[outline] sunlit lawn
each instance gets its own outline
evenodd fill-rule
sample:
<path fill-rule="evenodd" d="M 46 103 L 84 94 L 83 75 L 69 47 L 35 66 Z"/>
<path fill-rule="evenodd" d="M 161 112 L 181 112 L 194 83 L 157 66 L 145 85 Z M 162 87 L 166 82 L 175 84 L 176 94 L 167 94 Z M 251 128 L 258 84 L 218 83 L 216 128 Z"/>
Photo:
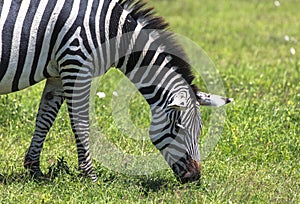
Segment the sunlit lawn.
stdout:
<path fill-rule="evenodd" d="M 170 24 L 171 30 L 186 36 L 194 41 L 205 50 L 215 64 L 223 81 L 226 94 L 235 99 L 234 103 L 227 106 L 227 117 L 222 136 L 218 144 L 202 164 L 203 170 L 200 184 L 190 184 L 182 185 L 177 182 L 169 168 L 146 176 L 128 174 L 108 168 L 95 159 L 96 172 L 99 176 L 99 182 L 95 184 L 88 179 L 81 178 L 77 169 L 76 149 L 65 106 L 64 105 L 47 139 L 42 154 L 42 170 L 47 173 L 50 168 L 59 171 L 58 176 L 49 182 L 36 182 L 31 179 L 23 168 L 23 158 L 31 139 L 36 115 L 43 83 L 17 93 L 0 97 L 0 203 L 30 202 L 34 203 L 47 202 L 81 202 L 90 203 L 94 202 L 127 203 L 139 202 L 168 203 L 250 203 L 300 203 L 300 195 L 300 64 L 299 57 L 300 5 L 297 0 L 280 1 L 280 6 L 275 6 L 274 1 L 254 1 L 234 0 L 227 1 L 161 0 L 154 0 L 149 2 Z M 111 106 L 111 100 L 122 75 L 114 70 L 100 79 L 98 90 L 105 93 L 105 98 L 94 97 L 97 118 L 97 125 L 110 141 L 125 153 L 135 155 L 145 155 L 157 152 L 149 140 L 139 140 L 129 137 L 116 126 L 112 112 L 117 108 Z M 143 99 L 137 93 L 130 101 L 130 116 L 135 126 L 146 129 L 149 124 L 149 109 Z M 203 136 L 207 131 L 209 123 L 210 109 L 201 108 L 204 124 Z M 202 89 L 206 88 L 198 75 L 196 82 Z M 59 159 L 63 159 L 67 164 L 60 166 Z M 66 167 L 70 169 L 69 173 L 65 171 Z"/>

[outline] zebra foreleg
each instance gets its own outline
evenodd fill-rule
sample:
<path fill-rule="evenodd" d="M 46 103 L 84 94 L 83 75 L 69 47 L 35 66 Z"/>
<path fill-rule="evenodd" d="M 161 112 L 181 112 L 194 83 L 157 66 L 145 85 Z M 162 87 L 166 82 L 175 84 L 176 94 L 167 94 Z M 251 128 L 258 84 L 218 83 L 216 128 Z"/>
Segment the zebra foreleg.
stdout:
<path fill-rule="evenodd" d="M 45 139 L 47 134 L 53 123 L 62 104 L 64 100 L 64 95 L 63 90 L 62 83 L 60 78 L 51 78 L 47 80 L 46 85 L 45 85 L 40 104 L 38 112 L 36 119 L 36 126 L 34 134 L 29 148 L 26 154 L 24 162 L 24 167 L 29 170 L 32 176 L 36 178 L 43 176 L 43 175 L 40 169 L 40 155 L 43 145 Z"/>
<path fill-rule="evenodd" d="M 75 136 L 78 154 L 78 161 L 79 169 L 83 171 L 83 176 L 89 176 L 95 183 L 98 178 L 94 171 L 91 158 L 89 146 L 89 129 L 90 131 L 89 124 L 89 101 L 91 81 L 91 76 L 89 80 L 89 73 L 86 77 L 84 73 L 74 81 L 71 79 L 66 79 L 69 77 L 64 77 L 63 83 L 66 99 L 67 104 L 73 132 Z"/>

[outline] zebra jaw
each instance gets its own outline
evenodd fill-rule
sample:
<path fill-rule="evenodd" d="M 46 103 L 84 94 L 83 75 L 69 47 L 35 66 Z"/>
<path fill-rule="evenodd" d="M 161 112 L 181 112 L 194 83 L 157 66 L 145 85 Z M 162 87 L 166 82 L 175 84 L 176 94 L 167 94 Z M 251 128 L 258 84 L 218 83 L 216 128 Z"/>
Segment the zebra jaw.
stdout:
<path fill-rule="evenodd" d="M 226 98 L 218 95 L 210 94 L 202 92 L 197 92 L 197 99 L 200 104 L 200 105 L 204 106 L 208 106 L 219 107 L 227 104 L 234 101 L 234 99 L 232 98 Z"/>

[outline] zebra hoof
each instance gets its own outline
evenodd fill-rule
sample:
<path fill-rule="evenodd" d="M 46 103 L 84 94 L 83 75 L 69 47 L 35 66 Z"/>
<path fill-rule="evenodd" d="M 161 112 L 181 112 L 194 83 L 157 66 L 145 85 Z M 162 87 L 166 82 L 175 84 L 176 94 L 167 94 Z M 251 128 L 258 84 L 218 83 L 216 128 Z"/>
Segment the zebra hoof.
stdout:
<path fill-rule="evenodd" d="M 24 164 L 24 168 L 28 170 L 32 178 L 36 180 L 42 180 L 46 177 L 45 176 L 40 169 L 39 165 L 39 161 L 33 161 L 29 159 L 25 159 Z"/>
<path fill-rule="evenodd" d="M 98 176 L 94 173 L 88 176 L 91 178 L 92 182 L 96 183 L 98 180 Z"/>
<path fill-rule="evenodd" d="M 96 183 L 98 181 L 98 177 L 94 172 L 92 173 L 88 173 L 81 170 L 80 176 L 83 177 L 88 178 L 92 180 L 92 182 Z"/>
<path fill-rule="evenodd" d="M 81 176 L 85 177 L 89 177 L 92 181 L 92 182 L 96 182 L 98 181 L 98 177 L 95 172 L 93 166 L 89 163 L 83 162 L 79 164 L 79 169 L 81 172 Z"/>
<path fill-rule="evenodd" d="M 47 178 L 40 170 L 26 169 L 29 171 L 31 178 L 35 180 L 36 181 L 42 181 L 49 180 L 49 178 Z"/>
<path fill-rule="evenodd" d="M 98 181 L 98 177 L 94 171 L 95 170 L 89 171 L 88 172 L 83 170 L 84 169 L 79 168 L 79 171 L 81 171 L 80 176 L 82 177 L 86 177 L 91 179 L 92 181 L 92 182 L 96 183 Z"/>

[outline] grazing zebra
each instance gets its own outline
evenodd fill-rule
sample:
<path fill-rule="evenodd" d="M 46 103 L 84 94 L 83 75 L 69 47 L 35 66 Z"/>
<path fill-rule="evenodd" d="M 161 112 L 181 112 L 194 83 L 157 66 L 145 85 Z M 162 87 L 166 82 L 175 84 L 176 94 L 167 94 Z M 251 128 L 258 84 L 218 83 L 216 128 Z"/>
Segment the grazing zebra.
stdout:
<path fill-rule="evenodd" d="M 36 120 L 36 125 L 34 134 L 24 162 L 24 167 L 28 169 L 33 176 L 39 177 L 43 175 L 39 167 L 41 150 L 47 133 L 52 125 L 62 104 L 66 100 L 72 128 L 76 139 L 79 168 L 94 181 L 98 180 L 93 168 L 89 147 L 89 97 L 92 78 L 104 74 L 110 67 L 114 66 L 123 72 L 136 86 L 149 103 L 152 115 L 150 134 L 151 141 L 161 152 L 167 162 L 182 182 L 198 180 L 200 176 L 200 158 L 198 144 L 198 137 L 202 127 L 199 108 L 199 104 L 224 104 L 231 101 L 224 98 L 218 98 L 218 103 L 210 103 L 211 98 L 207 95 L 197 91 L 197 87 L 192 84 L 193 76 L 183 50 L 166 30 L 167 25 L 161 18 L 154 16 L 152 9 L 145 8 L 145 4 L 138 0 L 0 0 L 0 94 L 6 94 L 23 89 L 46 79 L 46 83 L 42 96 Z"/>

